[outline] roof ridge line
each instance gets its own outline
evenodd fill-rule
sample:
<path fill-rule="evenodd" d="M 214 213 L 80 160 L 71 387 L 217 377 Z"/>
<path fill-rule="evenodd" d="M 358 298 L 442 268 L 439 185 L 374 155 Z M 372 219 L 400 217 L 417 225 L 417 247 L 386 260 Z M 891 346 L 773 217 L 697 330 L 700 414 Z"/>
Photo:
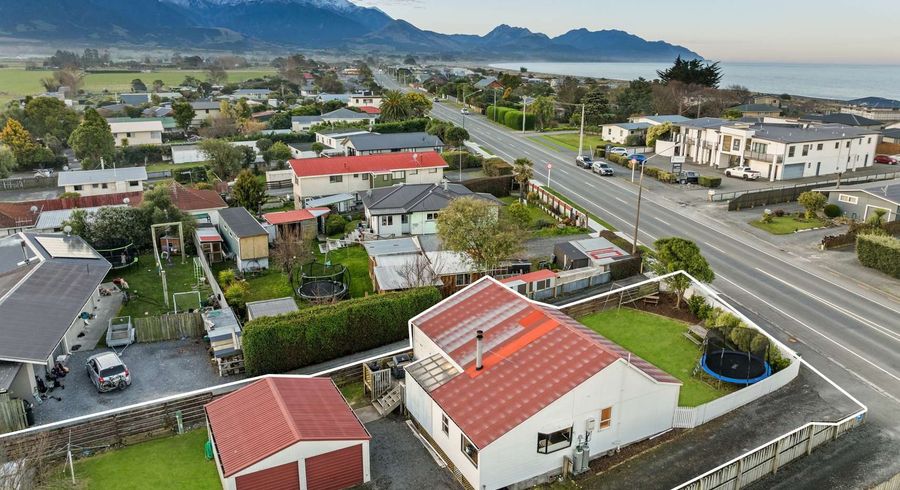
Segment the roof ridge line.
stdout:
<path fill-rule="evenodd" d="M 302 437 L 292 417 L 289 417 L 289 411 L 279 390 L 272 377 L 269 377 L 265 380 L 273 394 L 273 397 L 278 405 L 282 416 L 287 422 L 287 423 L 290 428 L 295 440 L 299 440 Z"/>

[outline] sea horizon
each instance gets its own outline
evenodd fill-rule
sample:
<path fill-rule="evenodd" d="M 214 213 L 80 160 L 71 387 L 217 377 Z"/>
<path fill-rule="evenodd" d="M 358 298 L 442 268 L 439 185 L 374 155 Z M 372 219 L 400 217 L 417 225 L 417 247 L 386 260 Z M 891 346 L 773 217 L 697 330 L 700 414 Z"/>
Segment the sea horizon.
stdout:
<path fill-rule="evenodd" d="M 720 86 L 743 85 L 753 92 L 777 94 L 786 93 L 792 95 L 825 99 L 844 100 L 873 96 L 900 100 L 900 65 L 769 62 L 748 62 L 721 62 L 723 77 Z M 657 78 L 656 71 L 671 66 L 671 62 L 491 62 L 489 67 L 516 70 L 523 66 L 531 72 L 619 80 L 631 80 L 641 77 L 650 80 Z"/>

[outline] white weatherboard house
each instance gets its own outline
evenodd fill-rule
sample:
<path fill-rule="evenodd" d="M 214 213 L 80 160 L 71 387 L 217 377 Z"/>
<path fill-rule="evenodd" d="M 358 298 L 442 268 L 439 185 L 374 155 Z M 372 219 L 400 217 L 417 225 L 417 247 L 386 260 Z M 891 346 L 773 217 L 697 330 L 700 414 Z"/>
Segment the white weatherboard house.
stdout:
<path fill-rule="evenodd" d="M 405 405 L 411 416 L 470 487 L 478 489 L 525 488 L 561 472 L 566 457 L 572 457 L 577 444 L 586 444 L 589 458 L 601 455 L 672 428 L 681 385 L 680 381 L 597 334 L 557 310 L 532 301 L 487 276 L 410 320 L 410 336 L 417 361 L 407 366 Z"/>
<path fill-rule="evenodd" d="M 125 122 L 109 122 L 110 129 L 112 133 L 117 147 L 144 145 L 162 145 L 163 123 L 159 120 L 152 120 L 144 121 L 136 120 Z"/>
<path fill-rule="evenodd" d="M 57 186 L 63 188 L 65 192 L 73 192 L 85 196 L 131 192 L 144 190 L 144 183 L 148 178 L 145 167 L 125 167 L 119 168 L 59 172 Z"/>
<path fill-rule="evenodd" d="M 226 490 L 337 490 L 358 486 L 370 481 L 369 448 L 370 435 L 351 409 L 330 378 L 314 378 L 273 376 L 264 378 L 205 405 L 209 434 L 222 487 Z"/>
<path fill-rule="evenodd" d="M 841 173 L 873 165 L 880 133 L 869 129 L 835 125 L 814 126 L 737 123 L 721 127 L 721 141 L 716 157 L 716 167 L 723 168 L 738 165 L 748 165 L 760 172 L 762 178 L 772 181 Z"/>
<path fill-rule="evenodd" d="M 434 152 L 425 153 L 395 153 L 348 157 L 316 158 L 289 161 L 293 172 L 293 191 L 297 208 L 301 208 L 307 199 L 343 194 L 352 194 L 358 202 L 362 193 L 372 188 L 385 187 L 400 183 L 419 184 L 439 184 L 443 178 L 443 170 L 448 166 L 439 154 Z"/>
<path fill-rule="evenodd" d="M 602 138 L 613 143 L 620 144 L 626 144 L 628 137 L 634 135 L 644 137 L 651 124 L 646 122 L 638 123 L 618 123 L 602 125 L 601 130 Z"/>

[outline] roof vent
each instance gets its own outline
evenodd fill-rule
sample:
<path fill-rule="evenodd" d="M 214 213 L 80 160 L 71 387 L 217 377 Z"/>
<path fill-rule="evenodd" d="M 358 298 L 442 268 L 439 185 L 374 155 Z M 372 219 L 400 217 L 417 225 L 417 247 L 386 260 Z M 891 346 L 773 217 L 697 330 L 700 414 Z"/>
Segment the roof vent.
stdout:
<path fill-rule="evenodd" d="M 476 334 L 476 370 L 483 370 L 483 330 L 478 330 Z"/>

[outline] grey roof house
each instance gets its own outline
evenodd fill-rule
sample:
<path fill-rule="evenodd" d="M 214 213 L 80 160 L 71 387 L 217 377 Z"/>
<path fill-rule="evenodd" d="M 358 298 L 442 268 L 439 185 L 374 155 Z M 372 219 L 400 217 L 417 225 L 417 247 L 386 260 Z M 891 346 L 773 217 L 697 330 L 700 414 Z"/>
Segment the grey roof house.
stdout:
<path fill-rule="evenodd" d="M 438 137 L 424 132 L 415 132 L 413 133 L 390 133 L 386 134 L 370 133 L 350 135 L 341 142 L 341 146 L 345 148 L 348 155 L 367 155 L 379 153 L 442 151 L 445 145 Z"/>
<path fill-rule="evenodd" d="M 868 220 L 878 208 L 885 211 L 882 219 L 886 222 L 897 221 L 900 217 L 900 178 L 887 181 L 873 182 L 856 185 L 815 189 L 828 197 L 828 202 L 841 208 L 844 216 L 862 221 Z"/>
<path fill-rule="evenodd" d="M 67 236 L 60 234 L 20 233 L 0 239 L 0 309 L 3 318 L 0 322 L 0 383 L 0 391 L 12 392 L 19 398 L 28 399 L 35 390 L 35 375 L 43 377 L 43 369 L 49 365 L 60 355 L 69 354 L 86 324 L 80 315 L 93 313 L 100 299 L 98 288 L 112 265 L 78 236 Z"/>
<path fill-rule="evenodd" d="M 493 203 L 499 208 L 503 203 L 490 194 L 473 192 L 463 185 L 444 182 L 440 184 L 402 184 L 389 187 L 375 188 L 367 191 L 362 199 L 367 220 L 372 231 L 379 236 L 386 237 L 394 236 L 432 234 L 436 233 L 437 219 L 439 212 L 448 206 L 452 200 L 463 197 L 473 197 Z"/>
<path fill-rule="evenodd" d="M 218 230 L 227 244 L 239 270 L 245 270 L 264 269 L 268 268 L 268 233 L 252 215 L 244 207 L 231 207 L 218 210 L 219 216 Z"/>
<path fill-rule="evenodd" d="M 858 115 L 845 113 L 832 113 L 830 114 L 807 114 L 801 117 L 800 120 L 818 123 L 829 124 L 838 124 L 848 126 L 859 127 L 876 130 L 881 129 L 883 122 Z"/>

